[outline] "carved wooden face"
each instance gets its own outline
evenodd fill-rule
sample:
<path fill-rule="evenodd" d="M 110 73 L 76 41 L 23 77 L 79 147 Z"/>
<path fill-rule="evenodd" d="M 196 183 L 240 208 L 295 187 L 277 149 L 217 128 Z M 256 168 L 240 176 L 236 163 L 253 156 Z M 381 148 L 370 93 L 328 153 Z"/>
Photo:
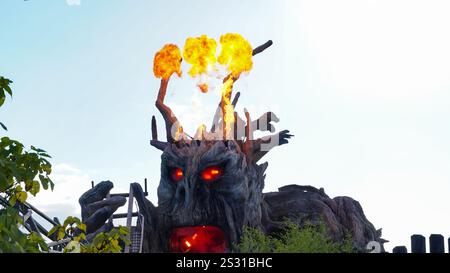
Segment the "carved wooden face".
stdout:
<path fill-rule="evenodd" d="M 261 212 L 262 192 L 264 185 L 264 174 L 267 164 L 260 165 L 253 163 L 248 164 L 244 154 L 235 141 L 191 141 L 190 143 L 178 142 L 167 146 L 162 155 L 161 172 L 161 178 L 158 190 L 158 206 L 160 210 L 169 220 L 166 228 L 173 229 L 187 227 L 211 226 L 220 228 L 224 233 L 228 245 L 237 242 L 241 235 L 244 225 L 255 226 L 261 226 Z M 193 243 L 188 241 L 187 245 Z"/>

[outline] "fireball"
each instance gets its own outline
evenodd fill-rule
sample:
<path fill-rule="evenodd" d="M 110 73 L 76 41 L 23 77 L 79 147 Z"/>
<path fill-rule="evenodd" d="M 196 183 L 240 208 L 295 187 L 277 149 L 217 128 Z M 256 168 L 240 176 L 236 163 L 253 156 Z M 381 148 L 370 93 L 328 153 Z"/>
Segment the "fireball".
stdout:
<path fill-rule="evenodd" d="M 217 44 L 215 40 L 206 36 L 207 35 L 201 35 L 203 36 L 192 38 L 188 38 L 185 43 L 183 51 L 183 56 L 186 61 L 187 62 L 192 65 L 188 73 L 193 77 L 203 74 L 207 73 L 209 67 L 212 67 L 216 62 L 216 50 Z"/>
<path fill-rule="evenodd" d="M 185 61 L 191 65 L 188 74 L 192 77 L 196 77 L 198 80 L 197 86 L 201 92 L 206 93 L 211 87 L 210 77 L 214 74 L 218 72 L 216 64 L 220 64 L 229 74 L 222 82 L 221 91 L 222 129 L 224 138 L 229 138 L 235 121 L 234 111 L 234 107 L 231 102 L 232 89 L 235 82 L 243 72 L 249 72 L 252 68 L 253 64 L 252 60 L 253 52 L 253 48 L 245 38 L 239 34 L 232 33 L 228 33 L 220 37 L 221 53 L 216 56 L 217 42 L 205 35 L 187 38 L 183 49 L 183 57 Z M 173 44 L 166 44 L 160 51 L 155 54 L 154 61 L 154 73 L 156 77 L 166 79 L 166 80 L 174 73 L 181 77 L 181 54 L 179 48 Z M 182 128 L 178 128 L 175 132 L 175 139 L 182 138 Z"/>
<path fill-rule="evenodd" d="M 181 60 L 182 62 L 181 54 L 179 49 L 177 45 L 171 44 L 166 44 L 161 50 L 156 53 L 154 57 L 154 61 L 153 70 L 155 77 L 165 79 L 165 80 L 169 79 L 172 74 L 175 73 L 180 77 L 181 75 Z"/>
<path fill-rule="evenodd" d="M 222 49 L 217 61 L 226 67 L 231 74 L 232 77 L 227 78 L 222 87 L 222 101 L 223 123 L 223 127 L 224 137 L 229 137 L 233 125 L 235 121 L 234 114 L 234 108 L 231 102 L 231 94 L 234 81 L 238 78 L 242 72 L 249 72 L 253 65 L 252 61 L 253 49 L 249 42 L 239 34 L 228 33 L 220 37 L 220 41 Z"/>
<path fill-rule="evenodd" d="M 234 77 L 238 77 L 242 72 L 249 72 L 251 69 L 253 64 L 252 61 L 252 55 L 253 51 L 252 47 L 248 41 L 239 34 L 228 33 L 220 37 L 220 41 L 222 49 L 220 54 L 218 58 L 218 62 L 223 65 L 227 67 L 228 71 L 231 72 Z"/>

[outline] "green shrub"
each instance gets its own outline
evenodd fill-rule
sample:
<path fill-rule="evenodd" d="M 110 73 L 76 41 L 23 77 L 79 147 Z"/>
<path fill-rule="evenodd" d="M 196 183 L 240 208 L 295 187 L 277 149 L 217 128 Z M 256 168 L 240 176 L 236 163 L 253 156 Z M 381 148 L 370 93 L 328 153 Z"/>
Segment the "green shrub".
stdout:
<path fill-rule="evenodd" d="M 356 252 L 353 243 L 351 236 L 348 234 L 342 242 L 335 242 L 328 234 L 325 224 L 314 225 L 308 224 L 301 228 L 290 220 L 284 221 L 284 227 L 282 232 L 276 235 L 267 235 L 255 228 L 245 227 L 240 243 L 234 246 L 234 252 L 253 253 L 347 253 Z"/>

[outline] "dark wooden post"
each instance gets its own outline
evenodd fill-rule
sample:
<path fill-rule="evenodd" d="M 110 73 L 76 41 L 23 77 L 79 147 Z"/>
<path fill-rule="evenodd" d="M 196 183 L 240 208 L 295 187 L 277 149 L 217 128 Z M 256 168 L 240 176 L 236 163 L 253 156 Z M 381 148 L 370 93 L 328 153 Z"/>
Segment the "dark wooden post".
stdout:
<path fill-rule="evenodd" d="M 144 183 L 145 191 L 144 192 L 147 197 L 148 192 L 147 189 L 147 178 L 144 179 Z"/>
<path fill-rule="evenodd" d="M 448 239 L 448 253 L 450 253 L 450 236 Z"/>
<path fill-rule="evenodd" d="M 411 253 L 426 253 L 426 242 L 425 237 L 421 235 L 416 234 L 411 236 Z"/>
<path fill-rule="evenodd" d="M 445 253 L 444 240 L 444 239 L 443 235 L 439 234 L 431 234 L 429 238 L 430 248 L 430 253 Z"/>
<path fill-rule="evenodd" d="M 404 246 L 397 246 L 395 247 L 394 247 L 392 251 L 394 252 L 392 253 L 408 253 L 407 250 L 408 249 Z"/>

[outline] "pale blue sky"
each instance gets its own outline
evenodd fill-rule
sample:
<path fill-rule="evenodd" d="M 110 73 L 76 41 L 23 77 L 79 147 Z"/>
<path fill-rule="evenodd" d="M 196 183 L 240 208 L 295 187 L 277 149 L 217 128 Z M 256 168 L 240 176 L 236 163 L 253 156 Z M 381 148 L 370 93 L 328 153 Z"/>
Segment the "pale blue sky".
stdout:
<path fill-rule="evenodd" d="M 164 124 L 154 106 L 159 81 L 152 74 L 153 54 L 168 42 L 183 46 L 186 37 L 204 34 L 217 39 L 227 32 L 241 33 L 254 47 L 270 39 L 275 42 L 271 48 L 254 58 L 254 69 L 235 86 L 242 93 L 238 109 L 248 108 L 254 117 L 271 108 L 281 119 L 276 129 L 289 129 L 296 135 L 290 144 L 272 150 L 265 158 L 269 163 L 266 182 L 266 192 L 290 183 L 307 184 L 324 188 L 330 196 L 347 195 L 360 201 L 368 217 L 377 228 L 382 227 L 386 238 L 394 242 L 387 247 L 408 243 L 411 233 L 441 233 L 450 237 L 449 203 L 447 199 L 450 192 L 450 39 L 448 34 L 450 5 L 447 1 L 365 1 L 361 0 L 347 1 L 139 1 L 81 0 L 79 5 L 68 5 L 65 0 L 3 0 L 0 4 L 0 34 L 0 74 L 13 79 L 14 96 L 0 111 L 0 120 L 8 126 L 10 136 L 45 149 L 53 156 L 57 191 L 36 201 L 53 214 L 73 213 L 79 193 L 89 188 L 89 181 L 112 180 L 119 188 L 126 189 L 129 182 L 149 179 L 150 199 L 156 203 L 156 188 L 159 181 L 160 152 L 149 146 L 151 114 L 157 116 L 161 136 Z M 193 133 L 199 122 L 209 123 L 218 100 L 214 92 L 204 95 L 195 89 L 195 81 L 188 77 L 185 69 L 185 76 L 170 82 L 168 101 L 185 127 Z"/>

